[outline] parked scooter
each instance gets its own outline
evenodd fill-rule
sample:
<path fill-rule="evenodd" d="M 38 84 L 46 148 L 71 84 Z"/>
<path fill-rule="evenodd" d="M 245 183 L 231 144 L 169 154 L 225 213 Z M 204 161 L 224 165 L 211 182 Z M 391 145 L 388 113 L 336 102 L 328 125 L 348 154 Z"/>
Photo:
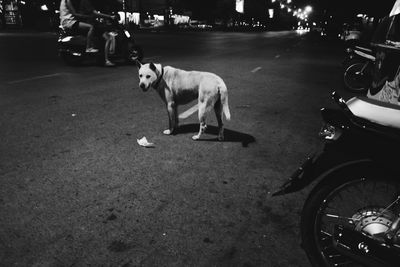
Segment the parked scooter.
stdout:
<path fill-rule="evenodd" d="M 373 74 L 375 59 L 375 57 L 372 50 L 368 48 L 359 46 L 356 46 L 353 48 L 348 47 L 346 50 L 347 55 L 343 63 L 343 83 L 345 88 L 350 91 L 356 93 L 361 93 L 365 94 L 368 90 L 372 82 L 373 78 Z"/>
<path fill-rule="evenodd" d="M 86 36 L 78 35 L 65 30 L 60 27 L 59 29 L 58 48 L 59 54 L 66 64 L 75 65 L 82 63 L 86 59 L 94 56 L 98 64 L 102 65 L 104 62 L 104 45 L 105 41 L 102 36 L 97 36 L 96 45 L 95 45 L 99 52 L 95 53 L 86 53 Z M 141 61 L 143 57 L 143 51 L 141 47 L 136 44 L 133 34 L 120 23 L 116 20 L 112 21 L 106 21 L 103 19 L 99 19 L 98 23 L 108 23 L 107 27 L 109 32 L 112 32 L 115 39 L 115 45 L 111 47 L 113 51 L 110 51 L 110 59 L 118 60 L 122 60 L 126 63 L 134 63 L 138 60 Z"/>
<path fill-rule="evenodd" d="M 333 98 L 341 109 L 320 109 L 325 124 L 319 133 L 325 142 L 323 151 L 308 158 L 305 162 L 273 196 L 299 191 L 314 182 L 319 181 L 308 196 L 301 214 L 301 231 L 302 245 L 312 266 L 399 266 L 400 260 L 400 180 L 398 167 L 399 161 L 397 155 L 400 150 L 400 107 L 363 97 L 355 97 L 345 102 L 337 93 L 333 93 Z"/>

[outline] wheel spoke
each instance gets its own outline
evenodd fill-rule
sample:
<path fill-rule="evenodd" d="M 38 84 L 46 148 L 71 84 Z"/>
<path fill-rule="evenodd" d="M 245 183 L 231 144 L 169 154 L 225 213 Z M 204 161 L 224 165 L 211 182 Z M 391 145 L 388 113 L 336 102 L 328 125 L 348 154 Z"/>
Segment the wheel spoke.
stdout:
<path fill-rule="evenodd" d="M 321 230 L 320 232 L 322 232 L 320 233 L 327 236 L 323 238 L 328 238 L 329 236 L 329 238 L 333 236 L 329 233 L 325 231 Z"/>
<path fill-rule="evenodd" d="M 345 261 L 347 262 L 335 263 L 334 266 L 344 266 L 349 265 L 354 263 L 351 261 Z"/>
<path fill-rule="evenodd" d="M 362 209 L 366 211 L 371 210 L 368 214 L 372 212 L 380 210 L 378 217 L 386 211 L 393 208 L 400 203 L 399 184 L 383 180 L 371 180 L 366 177 L 362 177 L 356 180 L 351 180 L 347 183 L 341 185 L 330 192 L 322 202 L 317 212 L 318 219 L 315 230 L 317 237 L 319 250 L 322 254 L 326 262 L 333 266 L 359 266 L 349 258 L 339 253 L 334 246 L 332 238 L 334 230 L 334 226 L 340 224 L 354 228 L 362 221 L 363 217 Z"/>
<path fill-rule="evenodd" d="M 331 217 L 331 218 L 344 219 L 349 220 L 350 219 L 351 221 L 351 218 L 337 215 L 331 214 L 324 214 L 324 216 Z"/>

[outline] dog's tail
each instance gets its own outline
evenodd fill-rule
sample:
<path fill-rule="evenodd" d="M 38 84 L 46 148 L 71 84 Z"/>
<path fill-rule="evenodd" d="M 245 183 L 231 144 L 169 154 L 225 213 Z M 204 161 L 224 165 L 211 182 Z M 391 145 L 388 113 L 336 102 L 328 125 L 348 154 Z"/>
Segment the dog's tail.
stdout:
<path fill-rule="evenodd" d="M 227 88 L 225 84 L 222 84 L 219 89 L 221 101 L 223 112 L 225 116 L 228 121 L 231 119 L 231 116 L 228 103 L 228 93 Z"/>

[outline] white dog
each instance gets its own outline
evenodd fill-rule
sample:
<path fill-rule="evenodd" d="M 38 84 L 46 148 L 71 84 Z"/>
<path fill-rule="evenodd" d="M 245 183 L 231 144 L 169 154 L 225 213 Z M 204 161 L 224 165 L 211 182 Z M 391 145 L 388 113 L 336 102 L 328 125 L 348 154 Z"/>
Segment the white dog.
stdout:
<path fill-rule="evenodd" d="M 166 103 L 169 119 L 169 129 L 162 131 L 167 135 L 172 134 L 178 127 L 178 117 L 177 106 L 186 104 L 198 98 L 198 113 L 200 124 L 200 128 L 198 134 L 192 137 L 193 140 L 198 140 L 206 128 L 206 113 L 214 108 L 218 123 L 219 131 L 218 136 L 218 140 L 224 140 L 224 134 L 222 116 L 223 112 L 227 120 L 230 120 L 230 113 L 228 103 L 228 95 L 227 88 L 223 80 L 218 76 L 212 73 L 195 71 L 186 71 L 168 66 L 163 67 L 159 64 L 148 63 L 144 64 L 137 62 L 139 70 L 139 86 L 146 92 L 151 86 L 158 92 L 162 99 Z"/>

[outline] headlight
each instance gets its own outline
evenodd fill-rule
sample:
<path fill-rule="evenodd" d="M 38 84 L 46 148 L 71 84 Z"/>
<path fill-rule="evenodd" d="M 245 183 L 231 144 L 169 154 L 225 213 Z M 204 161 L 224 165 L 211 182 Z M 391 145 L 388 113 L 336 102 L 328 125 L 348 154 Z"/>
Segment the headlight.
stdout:
<path fill-rule="evenodd" d="M 62 37 L 61 42 L 69 42 L 72 38 L 72 36 L 68 36 L 63 38 Z"/>
<path fill-rule="evenodd" d="M 329 124 L 325 124 L 321 129 L 318 135 L 326 140 L 337 140 L 341 135 L 342 134 L 342 130 L 336 127 Z"/>

